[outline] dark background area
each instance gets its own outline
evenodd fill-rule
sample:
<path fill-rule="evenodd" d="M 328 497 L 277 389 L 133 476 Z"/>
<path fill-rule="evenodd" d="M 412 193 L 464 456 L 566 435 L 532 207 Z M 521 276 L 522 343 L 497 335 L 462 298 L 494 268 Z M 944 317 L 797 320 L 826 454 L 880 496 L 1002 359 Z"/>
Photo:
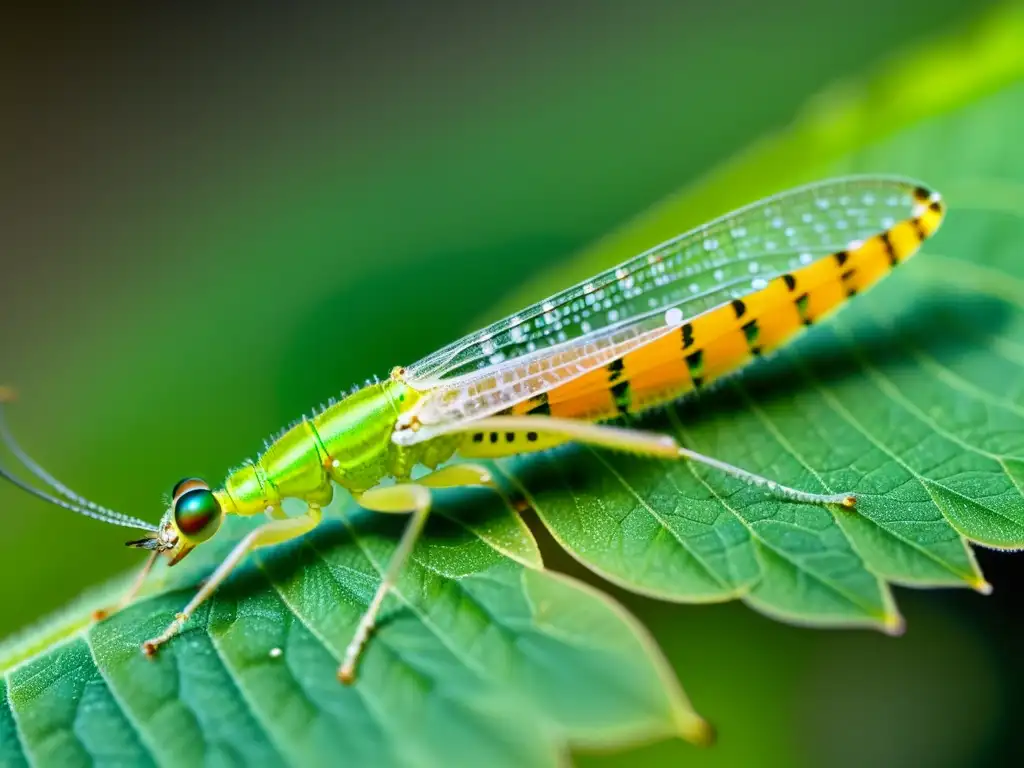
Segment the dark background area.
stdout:
<path fill-rule="evenodd" d="M 10 419 L 29 450 L 68 485 L 128 513 L 155 520 L 163 509 L 161 497 L 183 475 L 219 478 L 281 425 L 353 383 L 423 355 L 470 329 L 517 287 L 787 122 L 821 88 L 877 66 L 898 50 L 968 22 L 984 10 L 974 0 L 862 0 L 858 2 L 647 2 L 383 3 L 293 7 L 122 5 L 64 10 L 8 9 L 0 29 L 0 377 L 22 393 Z M 595 766 L 646 758 L 650 764 L 743 764 L 756 754 L 764 764 L 982 764 L 1010 757 L 1024 722 L 1015 698 L 1024 677 L 1020 599 L 1024 558 L 981 551 L 978 558 L 995 591 L 988 599 L 964 592 L 896 592 L 911 629 L 900 642 L 863 632 L 817 632 L 778 625 L 738 605 L 695 607 L 662 605 L 617 593 L 656 633 L 698 709 L 720 725 L 723 748 L 705 754 L 674 743 L 646 748 L 633 757 L 589 758 Z M 117 531 L 0 489 L 0 636 L 7 635 L 138 560 Z M 548 561 L 581 576 L 580 570 L 548 547 Z"/>

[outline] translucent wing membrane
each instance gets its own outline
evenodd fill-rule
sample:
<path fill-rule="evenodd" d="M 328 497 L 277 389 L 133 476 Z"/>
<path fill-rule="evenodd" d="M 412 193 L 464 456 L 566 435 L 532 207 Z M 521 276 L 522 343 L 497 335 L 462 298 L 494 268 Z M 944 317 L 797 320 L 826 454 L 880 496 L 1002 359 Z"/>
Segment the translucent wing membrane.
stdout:
<path fill-rule="evenodd" d="M 769 281 L 827 255 L 847 250 L 917 214 L 923 206 L 921 188 L 916 182 L 890 177 L 850 177 L 804 186 L 754 203 L 681 235 L 569 289 L 472 334 L 406 368 L 406 380 L 413 388 L 429 392 L 415 416 L 425 430 L 396 432 L 396 441 L 409 443 L 429 439 L 443 424 L 487 416 L 551 389 L 607 363 L 674 330 L 701 313 L 765 288 Z"/>

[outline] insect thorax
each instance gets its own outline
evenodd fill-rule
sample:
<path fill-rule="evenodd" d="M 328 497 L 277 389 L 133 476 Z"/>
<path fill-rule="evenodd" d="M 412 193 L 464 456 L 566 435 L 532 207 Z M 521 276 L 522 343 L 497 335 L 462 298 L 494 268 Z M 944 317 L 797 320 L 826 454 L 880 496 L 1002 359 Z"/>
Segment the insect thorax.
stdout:
<path fill-rule="evenodd" d="M 257 514 L 271 507 L 278 507 L 283 498 L 294 498 L 325 505 L 332 499 L 334 482 L 353 493 L 365 491 L 386 478 L 406 479 L 417 464 L 434 466 L 450 458 L 455 448 L 455 442 L 446 438 L 409 446 L 398 446 L 390 439 L 397 420 L 419 400 L 420 394 L 400 381 L 386 380 L 360 389 L 311 417 L 300 420 L 274 439 L 256 460 L 243 465 L 229 474 L 224 487 L 230 498 L 229 511 L 243 515 Z"/>

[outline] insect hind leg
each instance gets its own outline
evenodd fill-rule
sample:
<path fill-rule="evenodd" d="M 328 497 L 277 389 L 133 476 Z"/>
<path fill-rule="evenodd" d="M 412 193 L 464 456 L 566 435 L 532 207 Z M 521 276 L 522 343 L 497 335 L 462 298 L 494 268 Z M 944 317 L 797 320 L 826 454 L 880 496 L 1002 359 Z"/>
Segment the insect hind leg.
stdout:
<path fill-rule="evenodd" d="M 763 488 L 777 496 L 798 502 L 825 505 L 840 505 L 851 509 L 856 505 L 856 497 L 850 493 L 830 494 L 814 493 L 786 486 L 771 479 L 686 448 L 669 435 L 574 420 L 543 416 L 498 416 L 478 420 L 464 427 L 460 426 L 452 430 L 473 435 L 460 449 L 460 453 L 467 456 L 494 455 L 487 450 L 492 446 L 495 450 L 503 448 L 506 455 L 569 442 L 577 442 L 638 455 L 671 460 L 685 460 L 700 463 L 754 486 Z M 476 435 L 499 435 L 503 438 L 492 443 L 489 439 L 475 440 Z"/>

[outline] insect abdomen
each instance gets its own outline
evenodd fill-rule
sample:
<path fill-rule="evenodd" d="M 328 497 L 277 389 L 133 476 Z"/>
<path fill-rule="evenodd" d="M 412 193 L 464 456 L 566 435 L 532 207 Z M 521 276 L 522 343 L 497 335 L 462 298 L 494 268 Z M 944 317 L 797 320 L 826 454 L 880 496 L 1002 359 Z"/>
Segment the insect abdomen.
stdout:
<path fill-rule="evenodd" d="M 524 428 L 520 430 L 483 430 L 466 434 L 460 436 L 459 453 L 463 458 L 498 458 L 511 455 L 547 449 L 566 442 L 566 437 L 554 434 L 537 432 Z"/>
<path fill-rule="evenodd" d="M 513 407 L 512 414 L 550 415 L 564 418 L 603 420 L 627 413 L 637 413 L 658 404 L 674 400 L 744 366 L 758 356 L 782 346 L 804 328 L 826 317 L 858 293 L 867 289 L 916 252 L 924 240 L 936 231 L 944 215 L 943 205 L 928 191 L 920 188 L 913 194 L 920 207 L 918 216 L 900 222 L 885 231 L 845 250 L 826 256 L 769 282 L 764 288 L 703 313 L 672 332 L 596 370 Z"/>

